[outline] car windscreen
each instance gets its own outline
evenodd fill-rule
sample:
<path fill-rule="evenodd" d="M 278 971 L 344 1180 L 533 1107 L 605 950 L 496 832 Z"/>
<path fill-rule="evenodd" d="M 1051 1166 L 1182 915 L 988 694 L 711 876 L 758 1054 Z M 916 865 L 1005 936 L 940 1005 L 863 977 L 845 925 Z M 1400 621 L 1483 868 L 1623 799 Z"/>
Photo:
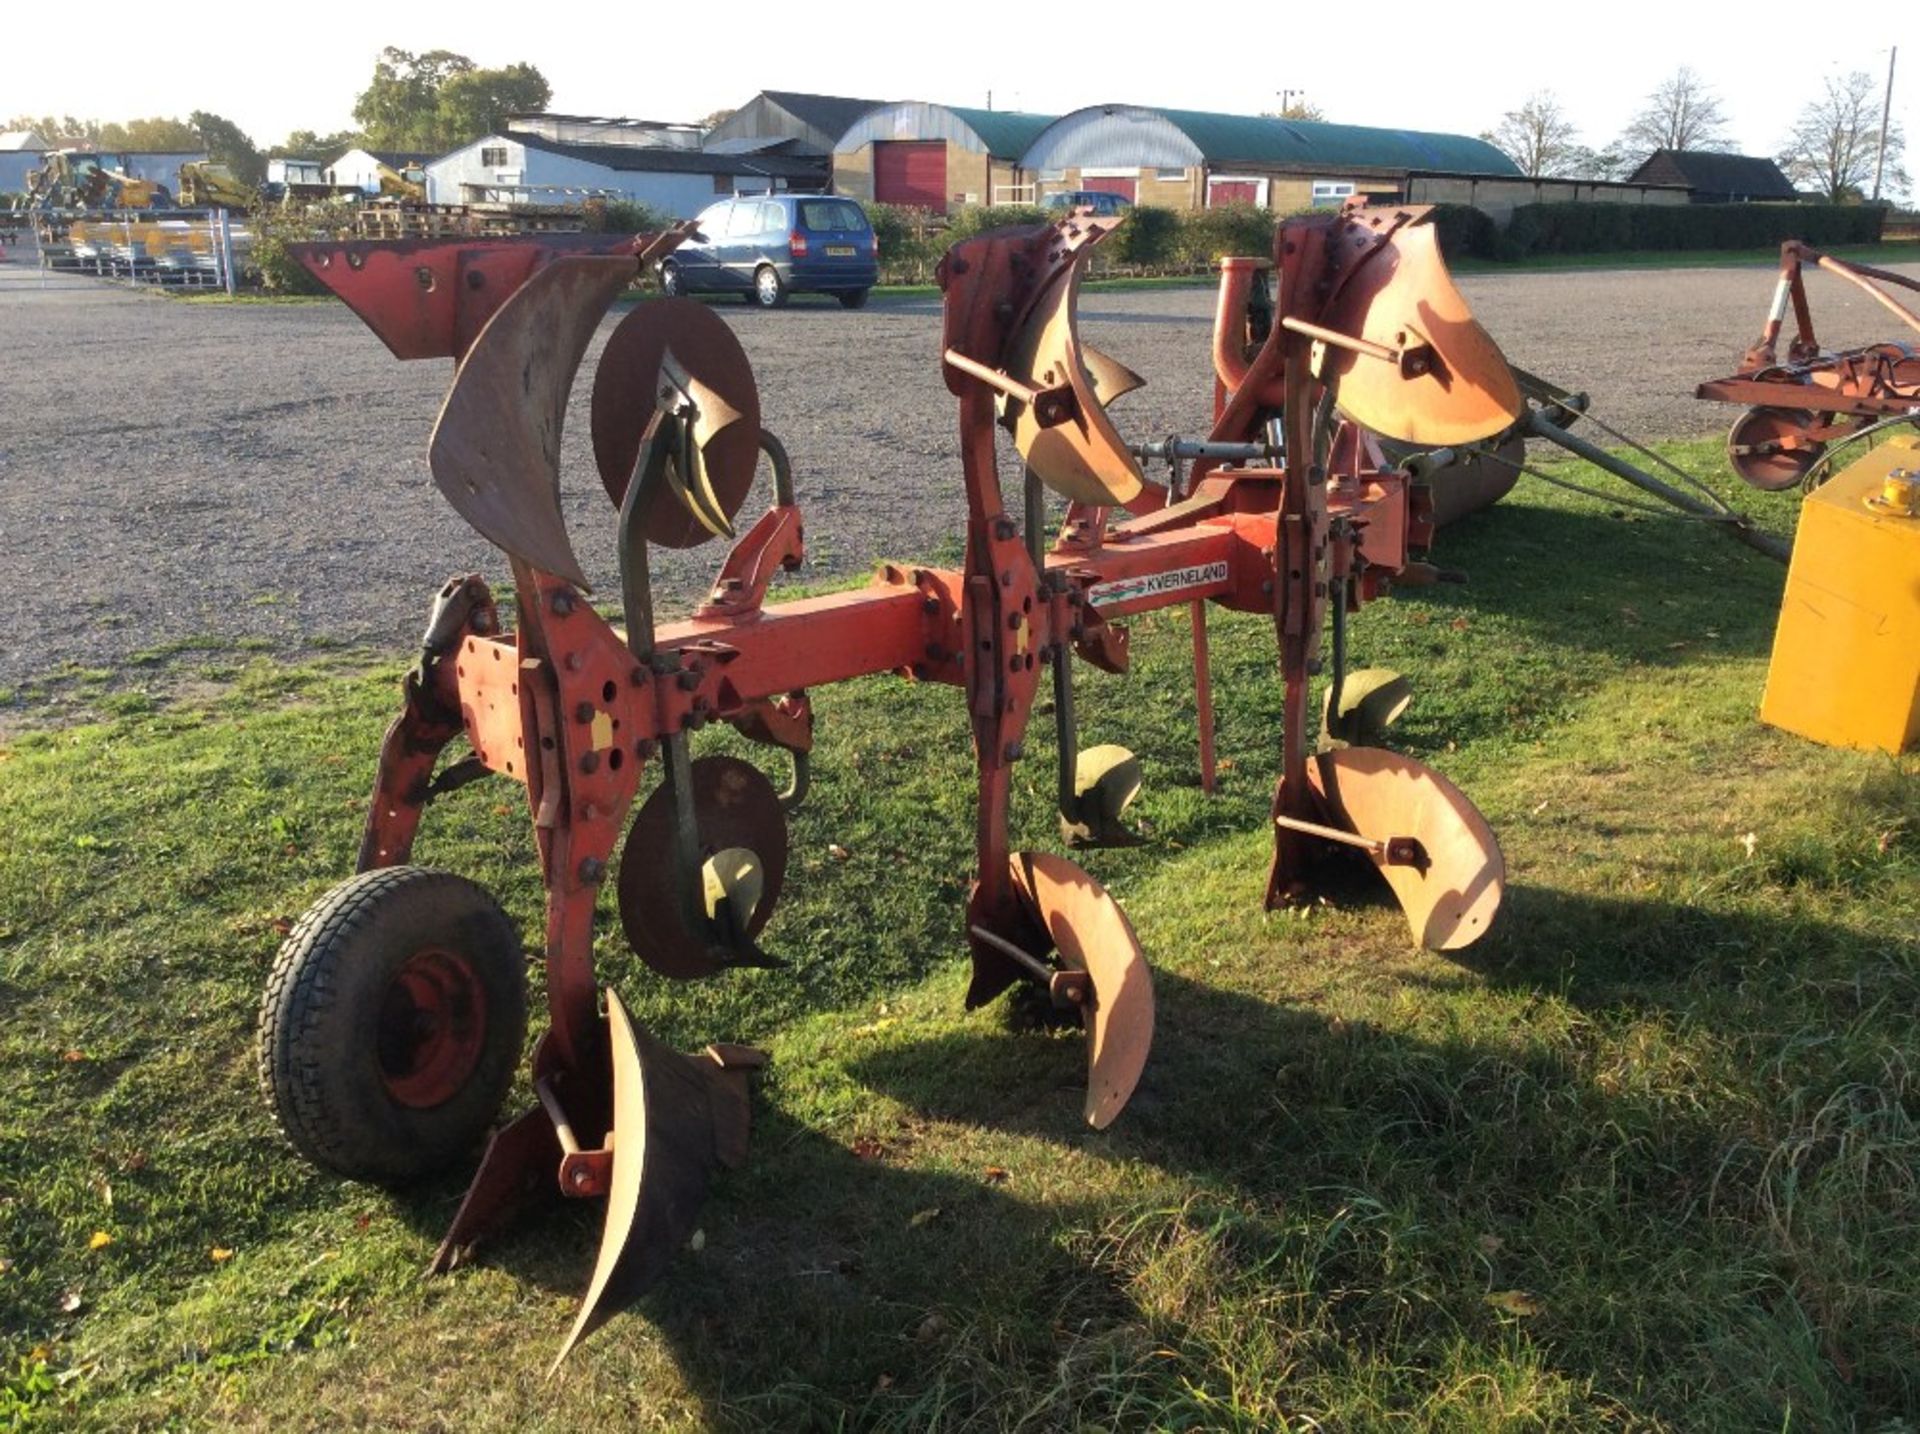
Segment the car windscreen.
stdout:
<path fill-rule="evenodd" d="M 798 205 L 802 227 L 811 231 L 862 230 L 867 227 L 864 216 L 858 206 L 846 200 L 835 199 L 801 200 Z"/>

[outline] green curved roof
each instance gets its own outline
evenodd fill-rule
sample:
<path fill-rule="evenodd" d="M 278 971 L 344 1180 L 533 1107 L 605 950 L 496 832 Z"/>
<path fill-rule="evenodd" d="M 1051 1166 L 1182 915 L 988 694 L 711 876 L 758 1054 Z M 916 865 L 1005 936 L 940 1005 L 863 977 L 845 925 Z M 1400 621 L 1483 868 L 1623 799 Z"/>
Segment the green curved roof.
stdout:
<path fill-rule="evenodd" d="M 991 156 L 1016 160 L 1058 116 L 946 106 L 947 111 L 965 122 L 979 137 Z"/>
<path fill-rule="evenodd" d="M 1460 135 L 1156 108 L 1155 112 L 1186 134 L 1210 164 L 1228 163 L 1309 165 L 1397 170 L 1424 170 L 1520 177 L 1519 166 L 1488 141 Z"/>

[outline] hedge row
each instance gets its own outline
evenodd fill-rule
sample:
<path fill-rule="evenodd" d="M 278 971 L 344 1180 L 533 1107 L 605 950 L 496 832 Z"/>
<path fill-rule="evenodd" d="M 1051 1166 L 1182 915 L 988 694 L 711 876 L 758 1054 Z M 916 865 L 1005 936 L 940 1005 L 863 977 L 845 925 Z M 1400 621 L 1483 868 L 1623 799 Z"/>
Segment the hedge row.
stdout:
<path fill-rule="evenodd" d="M 1433 220 L 1445 255 L 1512 262 L 1535 254 L 1598 253 L 1644 250 L 1678 251 L 1773 248 L 1793 237 L 1817 246 L 1879 242 L 1887 213 L 1886 206 L 1788 204 L 1650 205 L 1558 203 L 1519 206 L 1504 233 L 1486 213 L 1466 205 L 1436 205 Z M 1182 212 L 1148 206 L 1135 207 L 1119 230 L 1094 252 L 1092 272 L 1204 273 L 1225 254 L 1268 255 L 1277 216 L 1248 203 Z M 1038 222 L 1050 217 L 1044 210 L 1023 206 L 968 207 L 957 212 L 945 228 L 934 227 L 925 212 L 869 203 L 865 207 L 880 239 L 882 283 L 930 283 L 940 257 L 951 244 L 992 228 Z"/>
<path fill-rule="evenodd" d="M 1270 254 L 1275 215 L 1249 204 L 1233 204 L 1200 211 L 1181 212 L 1149 206 L 1135 207 L 1119 230 L 1094 250 L 1092 272 L 1203 273 L 1226 254 Z M 934 227 L 923 211 L 870 203 L 864 205 L 879 242 L 883 283 L 930 283 L 940 258 L 951 245 L 990 229 L 1045 221 L 1057 216 L 1031 206 L 970 206 L 958 210 L 944 227 Z"/>
<path fill-rule="evenodd" d="M 1677 251 L 1772 248 L 1791 238 L 1817 246 L 1878 243 L 1888 210 L 1882 205 L 1756 204 L 1699 205 L 1649 205 L 1552 203 L 1518 206 L 1492 257 L 1506 258 L 1537 254 L 1600 253 L 1639 250 Z"/>

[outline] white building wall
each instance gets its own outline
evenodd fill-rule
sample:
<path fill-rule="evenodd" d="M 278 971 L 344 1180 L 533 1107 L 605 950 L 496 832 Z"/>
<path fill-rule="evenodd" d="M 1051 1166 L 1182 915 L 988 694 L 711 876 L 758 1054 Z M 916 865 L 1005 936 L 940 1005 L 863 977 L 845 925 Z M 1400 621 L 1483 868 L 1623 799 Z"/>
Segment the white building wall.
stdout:
<path fill-rule="evenodd" d="M 691 218 L 714 202 L 717 194 L 732 192 L 732 180 L 718 192 L 712 172 L 664 172 L 618 169 L 516 143 L 509 136 L 490 136 L 446 155 L 427 166 L 428 201 L 436 205 L 468 203 L 464 186 L 510 187 L 608 192 L 612 196 L 649 205 L 679 218 Z M 506 165 L 482 165 L 481 154 L 488 148 L 505 149 Z M 739 186 L 745 191 L 767 188 L 765 179 L 742 175 Z"/>
<path fill-rule="evenodd" d="M 381 162 L 370 153 L 362 149 L 354 149 L 341 156 L 326 168 L 330 183 L 338 187 L 353 186 L 370 195 L 380 193 Z"/>

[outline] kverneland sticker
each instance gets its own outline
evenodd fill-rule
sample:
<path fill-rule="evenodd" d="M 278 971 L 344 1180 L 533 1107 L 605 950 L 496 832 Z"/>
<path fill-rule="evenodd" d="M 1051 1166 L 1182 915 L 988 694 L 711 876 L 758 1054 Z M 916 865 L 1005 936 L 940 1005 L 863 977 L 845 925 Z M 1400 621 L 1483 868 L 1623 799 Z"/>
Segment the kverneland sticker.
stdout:
<path fill-rule="evenodd" d="M 1097 605 L 1120 604 L 1195 588 L 1227 583 L 1229 565 L 1223 560 L 1164 572 L 1114 580 L 1094 586 L 1088 592 L 1088 599 Z"/>

